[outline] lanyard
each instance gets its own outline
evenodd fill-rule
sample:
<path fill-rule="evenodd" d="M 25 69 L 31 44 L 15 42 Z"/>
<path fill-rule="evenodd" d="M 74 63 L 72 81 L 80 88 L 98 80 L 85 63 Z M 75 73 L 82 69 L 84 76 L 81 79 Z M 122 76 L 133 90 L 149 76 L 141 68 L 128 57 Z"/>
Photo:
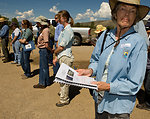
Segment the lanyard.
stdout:
<path fill-rule="evenodd" d="M 121 40 L 127 36 L 138 32 L 133 31 L 135 32 L 130 33 L 126 35 L 121 38 L 120 38 L 116 41 L 115 41 L 107 46 L 104 50 L 105 50 L 115 43 L 119 42 L 117 43 L 121 42 L 119 41 Z M 115 46 L 115 48 L 116 48 L 116 47 Z"/>

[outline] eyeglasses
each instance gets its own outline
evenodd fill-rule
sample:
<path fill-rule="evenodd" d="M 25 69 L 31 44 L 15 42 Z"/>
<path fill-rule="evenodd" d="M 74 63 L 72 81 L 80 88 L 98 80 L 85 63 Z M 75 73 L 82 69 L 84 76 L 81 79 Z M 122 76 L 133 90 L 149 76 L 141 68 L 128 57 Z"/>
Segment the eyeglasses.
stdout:
<path fill-rule="evenodd" d="M 21 24 L 24 25 L 24 23 Z"/>
<path fill-rule="evenodd" d="M 54 19 L 59 19 L 57 17 Z"/>
<path fill-rule="evenodd" d="M 121 13 L 122 14 L 126 14 L 127 13 L 131 15 L 136 15 L 136 9 L 127 9 L 124 7 L 120 7 L 119 10 Z"/>

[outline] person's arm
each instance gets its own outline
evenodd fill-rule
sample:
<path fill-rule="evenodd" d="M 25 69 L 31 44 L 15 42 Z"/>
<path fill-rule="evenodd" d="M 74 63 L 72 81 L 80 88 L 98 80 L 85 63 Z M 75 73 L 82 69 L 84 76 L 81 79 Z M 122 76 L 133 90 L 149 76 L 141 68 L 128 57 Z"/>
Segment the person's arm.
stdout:
<path fill-rule="evenodd" d="M 58 33 L 58 25 L 55 30 L 55 34 L 54 39 L 56 41 L 58 41 L 59 34 Z"/>
<path fill-rule="evenodd" d="M 9 29 L 10 28 L 6 25 L 4 25 L 0 31 L 0 37 L 4 37 Z"/>
<path fill-rule="evenodd" d="M 26 44 L 26 39 L 19 39 L 19 42 L 22 44 Z"/>
<path fill-rule="evenodd" d="M 10 45 L 11 45 L 17 40 L 18 36 L 15 36 L 11 42 Z"/>
<path fill-rule="evenodd" d="M 52 54 L 54 52 L 51 47 L 50 48 L 48 41 L 46 44 L 45 42 L 45 47 L 49 50 L 50 50 Z"/>
<path fill-rule="evenodd" d="M 50 41 L 49 36 L 49 29 L 47 28 L 43 30 L 42 33 L 43 39 L 44 41 L 43 42 L 45 43 L 45 47 L 52 52 L 50 53 L 53 53 L 53 51 L 50 46 L 49 43 L 49 39 Z"/>
<path fill-rule="evenodd" d="M 32 35 L 33 35 L 31 30 L 29 28 L 27 29 L 26 30 L 25 36 L 21 39 L 19 39 L 20 43 L 24 44 L 28 44 L 28 43 L 27 39 Z"/>

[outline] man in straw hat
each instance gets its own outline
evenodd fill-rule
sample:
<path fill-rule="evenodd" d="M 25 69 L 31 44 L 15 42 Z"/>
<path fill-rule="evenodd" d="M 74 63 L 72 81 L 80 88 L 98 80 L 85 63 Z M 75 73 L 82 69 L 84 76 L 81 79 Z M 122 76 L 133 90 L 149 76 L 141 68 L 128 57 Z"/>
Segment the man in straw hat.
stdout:
<path fill-rule="evenodd" d="M 9 56 L 9 52 L 7 46 L 8 48 L 9 36 L 9 28 L 7 24 L 7 20 L 4 18 L 0 18 L 0 24 L 2 25 L 2 29 L 0 31 L 0 36 L 2 40 L 2 49 L 5 59 L 2 59 L 4 64 L 5 63 L 6 63 L 10 61 Z"/>
<path fill-rule="evenodd" d="M 96 81 L 92 83 L 98 86 L 97 91 L 93 91 L 93 97 L 95 101 L 96 119 L 130 119 L 130 115 L 133 110 L 136 100 L 136 94 L 140 89 L 144 79 L 146 69 L 147 59 L 147 46 L 145 41 L 143 37 L 138 33 L 134 29 L 133 25 L 143 19 L 149 12 L 150 8 L 146 6 L 140 5 L 140 0 L 109 0 L 112 16 L 113 21 L 116 23 L 116 28 L 109 31 L 106 37 L 103 48 L 103 52 L 101 54 L 101 47 L 103 42 L 104 36 L 106 31 L 101 35 L 97 42 L 91 57 L 90 62 L 88 69 L 78 69 L 77 71 L 79 75 L 92 76 L 96 76 Z"/>
<path fill-rule="evenodd" d="M 94 47 L 96 44 L 96 42 L 100 36 L 103 32 L 103 31 L 107 30 L 105 29 L 107 28 L 102 25 L 98 25 L 97 24 L 96 29 L 94 32 L 97 34 L 96 38 L 92 38 L 90 42 Z"/>

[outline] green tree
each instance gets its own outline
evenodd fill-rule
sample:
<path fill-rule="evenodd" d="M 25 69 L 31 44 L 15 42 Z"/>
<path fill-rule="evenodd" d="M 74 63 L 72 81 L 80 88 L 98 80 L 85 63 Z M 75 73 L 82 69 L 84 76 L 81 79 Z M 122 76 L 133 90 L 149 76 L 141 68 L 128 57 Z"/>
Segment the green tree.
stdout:
<path fill-rule="evenodd" d="M 79 22 L 74 25 L 76 27 L 80 27 L 81 26 Z"/>
<path fill-rule="evenodd" d="M 19 23 L 17 19 L 16 18 L 12 18 L 11 22 L 13 22 L 17 23 L 18 27 L 19 25 Z"/>
<path fill-rule="evenodd" d="M 95 22 L 91 22 L 91 24 L 90 28 L 93 29 L 95 28 L 94 23 Z"/>

